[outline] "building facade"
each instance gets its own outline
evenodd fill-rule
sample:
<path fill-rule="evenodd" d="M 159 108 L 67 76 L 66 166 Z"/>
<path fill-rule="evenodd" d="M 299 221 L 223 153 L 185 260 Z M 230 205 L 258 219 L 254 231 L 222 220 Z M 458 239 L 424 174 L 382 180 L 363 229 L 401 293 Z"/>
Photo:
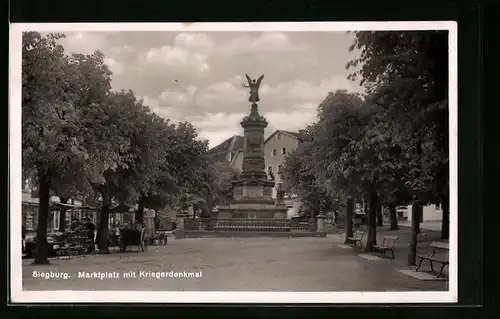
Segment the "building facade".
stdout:
<path fill-rule="evenodd" d="M 39 200 L 32 192 L 29 188 L 23 188 L 22 193 L 22 224 L 27 232 L 35 232 L 37 227 L 39 204 Z M 76 218 L 80 219 L 86 216 L 90 217 L 93 222 L 96 223 L 96 215 L 81 210 L 82 202 L 78 200 L 70 200 L 68 204 L 72 205 L 73 207 L 67 210 L 66 215 L 65 224 L 70 225 L 72 219 Z M 54 204 L 60 204 L 60 199 L 56 196 L 50 196 L 50 202 L 51 208 L 49 212 L 48 223 L 47 227 L 48 231 L 54 231 L 59 229 L 60 225 L 60 211 L 53 208 Z"/>
<path fill-rule="evenodd" d="M 427 205 L 423 207 L 422 213 L 420 221 L 422 222 L 433 221 L 438 221 L 442 220 L 442 214 L 443 214 L 441 206 L 432 204 L 433 205 Z M 403 220 L 412 221 L 411 214 L 412 205 L 404 206 L 398 207 L 398 217 Z"/>

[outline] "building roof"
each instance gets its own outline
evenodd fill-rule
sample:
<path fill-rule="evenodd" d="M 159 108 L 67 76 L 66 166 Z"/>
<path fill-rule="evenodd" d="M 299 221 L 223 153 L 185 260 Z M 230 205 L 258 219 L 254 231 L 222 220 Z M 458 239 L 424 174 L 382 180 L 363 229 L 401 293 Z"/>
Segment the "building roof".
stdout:
<path fill-rule="evenodd" d="M 298 139 L 299 135 L 299 133 L 295 132 L 288 131 L 284 130 L 275 130 L 264 142 L 264 144 L 268 142 L 272 137 L 278 133 L 280 133 L 288 135 L 292 137 L 293 138 Z"/>
<path fill-rule="evenodd" d="M 213 148 L 208 152 L 212 157 L 214 159 L 220 161 L 226 161 L 227 155 L 230 151 L 232 159 L 236 153 L 244 147 L 244 136 L 234 135 Z"/>

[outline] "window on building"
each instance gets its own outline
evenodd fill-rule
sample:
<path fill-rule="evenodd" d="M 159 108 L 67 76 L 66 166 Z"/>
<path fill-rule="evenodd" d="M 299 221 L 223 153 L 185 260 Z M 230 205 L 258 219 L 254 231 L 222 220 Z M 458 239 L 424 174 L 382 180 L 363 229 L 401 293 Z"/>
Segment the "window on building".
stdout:
<path fill-rule="evenodd" d="M 281 152 L 284 156 L 286 153 L 286 148 L 282 148 L 281 151 Z"/>
<path fill-rule="evenodd" d="M 268 174 L 272 173 L 272 166 L 269 166 L 268 169 Z"/>
<path fill-rule="evenodd" d="M 277 136 L 277 140 L 280 140 L 281 138 L 281 134 L 278 133 Z"/>
<path fill-rule="evenodd" d="M 57 211 L 51 211 L 53 212 L 49 212 L 48 224 L 47 226 L 49 230 L 59 229 L 59 212 Z"/>
<path fill-rule="evenodd" d="M 271 155 L 272 156 L 276 156 L 276 149 L 273 149 Z"/>
<path fill-rule="evenodd" d="M 279 164 L 278 167 L 278 174 L 280 172 L 282 168 L 282 164 Z"/>

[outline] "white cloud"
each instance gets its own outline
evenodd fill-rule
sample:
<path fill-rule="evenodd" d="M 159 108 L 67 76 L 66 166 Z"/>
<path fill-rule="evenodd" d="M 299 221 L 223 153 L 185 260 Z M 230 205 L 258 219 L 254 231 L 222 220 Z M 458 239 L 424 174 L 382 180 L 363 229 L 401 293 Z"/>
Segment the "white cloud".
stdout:
<path fill-rule="evenodd" d="M 314 110 L 304 111 L 306 110 L 296 110 L 289 112 L 284 111 L 278 112 L 266 112 L 263 114 L 267 119 L 270 124 L 275 128 L 285 130 L 293 131 L 297 131 L 304 128 L 306 125 L 311 124 L 316 121 L 317 112 Z"/>
<path fill-rule="evenodd" d="M 189 101 L 190 97 L 185 93 L 177 91 L 170 91 L 169 90 L 162 92 L 160 95 L 160 99 L 168 104 L 177 106 L 181 106 L 186 104 Z"/>
<path fill-rule="evenodd" d="M 309 50 L 306 45 L 299 43 L 293 43 L 285 33 L 279 32 L 266 32 L 257 37 L 242 36 L 242 37 L 235 38 L 225 45 L 220 47 L 220 51 L 229 55 L 236 54 L 267 52 L 280 52 L 303 51 Z"/>
<path fill-rule="evenodd" d="M 181 73 L 185 72 L 190 73 L 194 72 L 198 76 L 205 76 L 209 74 L 211 70 L 209 63 L 207 61 L 209 55 L 215 47 L 215 43 L 207 34 L 201 33 L 181 33 L 176 36 L 172 45 L 164 45 L 160 47 L 152 48 L 146 52 L 139 55 L 139 60 L 148 63 L 163 65 L 177 73 Z"/>
<path fill-rule="evenodd" d="M 207 33 L 199 33 L 189 32 L 187 33 L 181 33 L 176 36 L 174 41 L 174 45 L 180 47 L 188 48 L 197 52 L 202 52 L 206 53 L 210 52 L 214 49 L 215 45 L 214 41 L 210 37 Z"/>
<path fill-rule="evenodd" d="M 198 90 L 198 88 L 196 86 L 192 85 L 188 85 L 185 89 L 187 93 L 191 96 L 194 96 L 195 94 Z"/>
<path fill-rule="evenodd" d="M 73 32 L 71 33 L 66 33 L 66 38 L 61 40 L 66 52 L 71 53 L 87 54 L 92 53 L 97 50 L 103 51 L 104 46 L 105 48 L 106 40 L 104 34 L 100 32 Z"/>
<path fill-rule="evenodd" d="M 340 89 L 345 89 L 351 92 L 361 92 L 361 87 L 357 84 L 347 79 L 343 76 L 336 76 L 323 80 L 319 83 L 306 82 L 302 80 L 297 80 L 283 83 L 273 87 L 263 87 L 261 91 L 263 96 L 277 96 L 299 101 L 318 104 L 326 97 L 329 92 L 334 92 Z"/>
<path fill-rule="evenodd" d="M 110 48 L 109 52 L 115 55 L 124 54 L 130 53 L 134 51 L 134 50 L 131 46 L 127 45 L 122 45 L 124 46 L 119 46 L 111 48 Z"/>
<path fill-rule="evenodd" d="M 194 71 L 199 76 L 206 76 L 210 71 L 210 67 L 207 61 L 207 54 L 193 52 L 185 48 L 166 45 L 161 47 L 151 49 L 144 54 L 139 55 L 139 60 L 150 63 L 164 65 L 174 70 L 181 71 Z"/>
<path fill-rule="evenodd" d="M 108 66 L 113 73 L 115 75 L 119 75 L 124 73 L 125 69 L 124 65 L 116 60 L 112 58 L 105 58 L 104 61 Z"/>
<path fill-rule="evenodd" d="M 197 128 L 197 131 L 200 138 L 209 140 L 210 147 L 214 147 L 226 139 L 234 135 L 242 135 L 242 130 L 240 123 L 245 115 L 244 113 L 219 113 L 207 113 L 203 115 L 192 116 L 185 118 Z"/>
<path fill-rule="evenodd" d="M 196 100 L 198 105 L 207 109 L 223 105 L 238 105 L 244 102 L 246 98 L 247 92 L 241 86 L 241 82 L 238 83 L 239 78 L 237 77 L 227 81 L 219 82 L 210 85 L 202 92 L 198 95 Z"/>

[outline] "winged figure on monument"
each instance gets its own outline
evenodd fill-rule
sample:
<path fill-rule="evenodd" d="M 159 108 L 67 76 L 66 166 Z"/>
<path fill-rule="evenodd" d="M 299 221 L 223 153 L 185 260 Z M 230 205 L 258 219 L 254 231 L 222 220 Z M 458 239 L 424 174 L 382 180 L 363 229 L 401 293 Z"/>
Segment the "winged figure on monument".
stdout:
<path fill-rule="evenodd" d="M 249 88 L 250 90 L 250 94 L 249 101 L 253 103 L 259 102 L 260 98 L 259 100 L 258 90 L 260 86 L 260 84 L 264 77 L 264 74 L 260 76 L 257 80 L 253 79 L 253 81 L 246 73 L 245 75 L 248 81 L 248 85 L 243 84 L 244 89 L 245 88 Z"/>

